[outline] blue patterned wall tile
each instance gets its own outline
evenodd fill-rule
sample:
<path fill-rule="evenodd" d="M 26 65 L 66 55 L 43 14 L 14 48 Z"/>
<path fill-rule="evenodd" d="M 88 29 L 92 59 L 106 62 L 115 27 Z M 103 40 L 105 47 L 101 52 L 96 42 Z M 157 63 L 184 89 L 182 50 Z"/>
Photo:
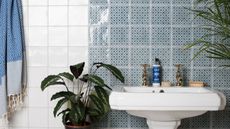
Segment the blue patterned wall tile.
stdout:
<path fill-rule="evenodd" d="M 108 20 L 109 11 L 108 7 L 100 6 L 91 6 L 90 8 L 90 12 L 89 13 L 90 17 L 89 21 L 90 19 L 90 24 L 93 25 L 100 25 L 104 24 L 102 25 L 108 24 L 109 21 Z"/>
<path fill-rule="evenodd" d="M 89 35 L 90 39 L 90 46 L 104 46 L 108 45 L 108 27 L 101 26 L 99 27 L 90 27 L 90 37 Z"/>
<path fill-rule="evenodd" d="M 147 48 L 131 48 L 131 54 L 132 52 L 131 57 L 131 66 L 140 66 L 142 64 L 149 64 L 150 52 L 151 51 Z"/>
<path fill-rule="evenodd" d="M 133 128 L 147 128 L 148 126 L 146 122 L 146 119 L 141 117 L 137 117 L 130 115 L 130 127 Z"/>
<path fill-rule="evenodd" d="M 109 48 L 89 48 L 89 61 L 90 65 L 91 65 L 96 62 L 99 62 L 108 63 L 109 53 Z"/>
<path fill-rule="evenodd" d="M 110 74 L 107 69 L 103 68 L 101 68 L 97 70 L 96 74 L 100 77 L 105 81 L 105 84 L 109 85 L 110 81 L 109 74 Z"/>
<path fill-rule="evenodd" d="M 154 25 L 170 25 L 171 20 L 170 17 L 170 6 L 153 6 L 152 9 L 151 19 L 152 19 L 151 23 Z"/>
<path fill-rule="evenodd" d="M 230 75 L 229 77 L 230 73 L 230 69 L 216 68 L 214 70 L 214 85 L 213 83 L 214 88 L 229 88 L 230 84 Z"/>
<path fill-rule="evenodd" d="M 131 4 L 149 4 L 151 0 L 131 0 Z"/>
<path fill-rule="evenodd" d="M 208 128 L 209 129 L 210 127 L 210 112 L 208 112 L 202 115 L 190 118 L 190 129 L 195 129 L 204 128 Z"/>
<path fill-rule="evenodd" d="M 111 5 L 116 4 L 129 4 L 129 0 L 110 0 Z"/>
<path fill-rule="evenodd" d="M 132 11 L 131 16 L 131 24 L 139 24 L 137 25 L 145 24 L 149 24 L 149 7 L 137 6 L 132 6 L 131 9 L 131 13 Z"/>
<path fill-rule="evenodd" d="M 177 128 L 180 129 L 189 129 L 190 127 L 190 119 L 182 119 L 181 121 L 181 125 Z"/>
<path fill-rule="evenodd" d="M 150 35 L 149 31 L 149 27 L 132 27 L 131 30 L 131 44 L 134 45 L 139 45 L 143 46 L 141 45 L 148 46 L 149 44 L 149 36 L 150 38 L 149 34 Z"/>
<path fill-rule="evenodd" d="M 142 68 L 140 65 L 140 68 L 133 68 L 130 70 L 130 74 L 131 76 L 129 78 L 130 82 L 129 82 L 131 86 L 141 86 L 142 84 L 142 75 L 143 71 L 142 73 Z"/>
<path fill-rule="evenodd" d="M 208 37 L 204 36 L 211 33 L 210 32 L 203 28 L 202 28 L 196 27 L 198 28 L 193 28 L 193 40 L 195 41 L 201 38 L 206 41 L 212 42 L 210 41 L 212 41 L 212 37 Z"/>
<path fill-rule="evenodd" d="M 196 57 L 193 61 L 193 62 L 194 67 L 211 67 L 212 65 L 212 60 L 209 58 L 207 58 L 208 54 L 204 52 L 202 53 Z M 199 49 L 194 49 L 193 56 L 195 56 L 195 54 L 199 52 Z"/>
<path fill-rule="evenodd" d="M 170 40 L 171 34 L 171 28 L 169 27 L 153 27 L 152 30 L 152 35 L 151 33 L 152 40 L 152 44 L 154 47 L 157 46 L 155 47 L 160 46 L 170 46 L 171 44 Z"/>
<path fill-rule="evenodd" d="M 192 33 L 191 28 L 187 27 L 186 28 L 178 27 L 174 27 L 172 31 L 173 35 L 173 45 L 177 45 L 182 46 L 188 43 L 191 43 L 192 41 L 192 35 L 191 35 Z"/>
<path fill-rule="evenodd" d="M 152 4 L 164 4 L 165 5 L 170 4 L 170 1 L 172 0 L 152 0 Z"/>
<path fill-rule="evenodd" d="M 129 21 L 128 22 L 129 16 L 129 7 L 127 6 L 111 6 L 113 7 L 109 7 L 111 8 L 110 19 L 112 21 L 110 21 L 112 25 L 121 25 L 125 24 L 123 25 L 128 25 Z"/>
<path fill-rule="evenodd" d="M 110 115 L 109 114 L 110 118 L 110 127 L 118 127 L 122 128 L 120 127 L 124 128 L 128 127 L 128 114 L 124 111 L 120 111 L 114 110 L 109 113 Z"/>
<path fill-rule="evenodd" d="M 224 111 L 213 112 L 212 119 L 212 129 L 228 129 L 230 126 L 230 121 L 229 123 L 230 119 L 230 111 L 228 110 L 222 110 Z"/>
<path fill-rule="evenodd" d="M 184 50 L 181 48 L 173 48 L 173 65 L 176 64 L 181 64 L 185 65 L 182 67 L 188 67 L 186 68 L 190 67 L 191 63 L 191 57 L 190 59 L 191 55 L 191 50 Z"/>
<path fill-rule="evenodd" d="M 162 73 L 161 78 L 162 76 L 162 81 L 168 81 L 172 82 L 173 80 L 172 76 L 171 69 L 162 67 Z"/>
<path fill-rule="evenodd" d="M 111 27 L 111 31 L 110 38 L 111 46 L 115 46 L 126 45 L 127 47 L 129 40 L 129 27 L 124 26 L 124 27 L 122 26 L 120 27 Z"/>
<path fill-rule="evenodd" d="M 191 70 L 182 66 L 181 72 L 183 80 L 183 86 L 188 86 L 189 84 L 189 80 L 191 80 Z M 173 80 L 173 84 L 176 85 L 176 74 L 177 70 L 175 67 L 173 70 L 172 76 Z"/>
<path fill-rule="evenodd" d="M 154 64 L 155 60 L 155 58 L 159 58 L 161 62 L 162 67 L 168 67 L 170 66 L 171 54 L 171 48 L 152 48 L 152 59 L 151 64 Z"/>
<path fill-rule="evenodd" d="M 188 5 L 192 4 L 192 0 L 172 0 L 172 3 L 176 5 L 179 4 L 190 4 Z"/>
<path fill-rule="evenodd" d="M 173 18 L 172 24 L 175 25 L 189 25 L 193 22 L 190 21 L 192 21 L 191 16 L 191 11 L 187 9 L 186 9 L 183 7 L 173 7 L 173 14 L 172 18 Z"/>
<path fill-rule="evenodd" d="M 98 121 L 92 122 L 92 126 L 93 128 L 104 127 L 108 127 L 109 115 L 110 114 L 105 115 L 104 119 L 103 117 L 102 120 Z"/>
<path fill-rule="evenodd" d="M 229 65 L 230 64 L 230 60 L 224 60 L 214 59 L 213 65 L 216 67 L 218 67 L 224 65 Z"/>
<path fill-rule="evenodd" d="M 103 5 L 108 4 L 108 1 L 110 0 L 89 0 L 91 5 Z"/>
<path fill-rule="evenodd" d="M 204 25 L 211 24 L 211 22 L 207 20 L 200 17 L 197 17 L 195 13 L 194 14 L 194 19 L 192 19 L 193 24 L 196 25 Z M 195 6 L 194 9 L 196 10 L 207 11 L 204 7 L 200 6 L 199 7 Z"/>
<path fill-rule="evenodd" d="M 212 72 L 211 68 L 209 69 L 193 69 L 192 73 L 193 71 L 193 81 L 202 81 L 206 83 L 208 83 L 209 88 L 211 84 L 210 85 Z"/>
<path fill-rule="evenodd" d="M 118 66 L 128 66 L 128 58 L 129 60 L 128 55 L 128 48 L 111 48 L 111 52 L 110 50 L 111 56 L 111 64 Z"/>

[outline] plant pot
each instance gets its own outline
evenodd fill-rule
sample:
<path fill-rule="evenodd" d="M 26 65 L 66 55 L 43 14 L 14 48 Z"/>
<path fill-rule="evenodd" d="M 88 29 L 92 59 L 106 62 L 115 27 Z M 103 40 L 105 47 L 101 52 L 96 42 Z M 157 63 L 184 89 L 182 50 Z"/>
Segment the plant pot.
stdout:
<path fill-rule="evenodd" d="M 69 124 L 65 125 L 65 129 L 90 129 L 90 123 L 88 122 L 86 122 L 85 125 L 81 126 L 67 125 Z"/>

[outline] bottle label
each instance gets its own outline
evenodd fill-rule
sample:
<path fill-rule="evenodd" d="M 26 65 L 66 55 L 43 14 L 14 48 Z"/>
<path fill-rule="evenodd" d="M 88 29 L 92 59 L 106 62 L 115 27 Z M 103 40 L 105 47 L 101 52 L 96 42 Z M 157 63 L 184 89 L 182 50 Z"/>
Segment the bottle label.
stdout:
<path fill-rule="evenodd" d="M 153 83 L 160 83 L 160 67 L 158 67 L 154 66 L 153 69 Z"/>

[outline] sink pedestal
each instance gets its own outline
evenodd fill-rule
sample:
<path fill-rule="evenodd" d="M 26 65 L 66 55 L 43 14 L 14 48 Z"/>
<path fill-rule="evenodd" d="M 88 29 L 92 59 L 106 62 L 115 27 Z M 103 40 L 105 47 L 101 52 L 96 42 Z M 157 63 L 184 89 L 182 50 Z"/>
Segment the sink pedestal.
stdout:
<path fill-rule="evenodd" d="M 175 121 L 157 121 L 147 120 L 147 123 L 149 127 L 149 129 L 177 129 L 179 126 L 181 122 L 179 121 L 181 120 Z"/>

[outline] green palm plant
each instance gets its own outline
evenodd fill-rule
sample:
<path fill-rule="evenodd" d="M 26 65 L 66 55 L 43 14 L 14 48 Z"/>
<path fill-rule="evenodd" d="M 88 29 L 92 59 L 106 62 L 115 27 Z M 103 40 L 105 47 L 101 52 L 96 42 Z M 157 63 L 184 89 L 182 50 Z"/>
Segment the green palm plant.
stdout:
<path fill-rule="evenodd" d="M 96 74 L 98 69 L 104 68 L 111 72 L 117 79 L 124 83 L 124 78 L 120 70 L 114 66 L 109 64 L 99 63 L 94 63 L 91 68 L 88 74 L 82 75 L 85 63 L 83 62 L 78 64 L 70 66 L 71 73 L 66 72 L 60 73 L 56 75 L 50 75 L 45 78 L 41 83 L 41 90 L 44 91 L 48 87 L 56 85 L 60 86 L 64 86 L 66 90 L 55 93 L 51 98 L 51 101 L 58 100 L 56 105 L 53 111 L 54 117 L 62 115 L 62 121 L 66 128 L 70 125 L 73 126 L 83 126 L 87 124 L 86 120 L 88 116 L 94 120 L 99 120 L 102 118 L 110 111 L 108 90 L 113 90 L 106 84 L 105 84 L 104 80 Z M 77 88 L 77 93 L 71 91 L 68 86 L 71 84 Z M 69 105 L 64 110 L 60 111 L 63 105 Z"/>
<path fill-rule="evenodd" d="M 205 5 L 205 10 L 198 10 L 200 9 L 192 10 L 196 15 L 196 17 L 204 18 L 207 22 L 208 21 L 206 25 L 202 25 L 200 26 L 209 32 L 192 43 L 186 45 L 184 49 L 189 49 L 193 47 L 194 46 L 199 46 L 199 49 L 197 53 L 195 53 L 194 58 L 195 58 L 200 54 L 203 52 L 207 53 L 207 57 L 222 60 L 230 60 L 230 4 L 229 0 L 197 0 L 197 5 L 201 4 L 201 3 Z M 212 41 L 205 40 L 209 37 L 214 37 L 219 39 Z M 225 64 L 221 66 L 227 67 L 230 67 L 230 64 Z"/>

